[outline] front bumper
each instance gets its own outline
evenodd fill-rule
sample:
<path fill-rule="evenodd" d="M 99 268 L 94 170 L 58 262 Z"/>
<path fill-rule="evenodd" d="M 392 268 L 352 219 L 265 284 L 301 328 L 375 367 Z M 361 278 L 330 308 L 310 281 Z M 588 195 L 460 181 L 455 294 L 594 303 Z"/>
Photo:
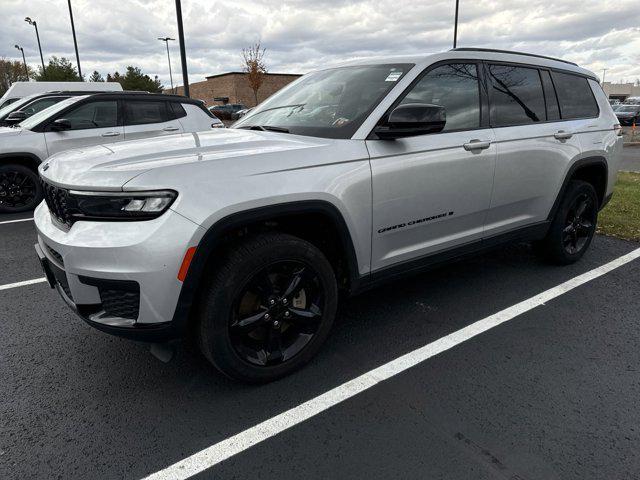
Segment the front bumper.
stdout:
<path fill-rule="evenodd" d="M 170 210 L 157 219 L 138 222 L 77 222 L 67 231 L 54 224 L 44 202 L 33 213 L 38 235 L 37 253 L 48 280 L 71 309 L 92 326 L 105 332 L 138 340 L 158 342 L 182 336 L 181 327 L 172 322 L 182 285 L 177 276 L 184 254 L 189 247 L 197 245 L 204 231 L 199 226 Z"/>

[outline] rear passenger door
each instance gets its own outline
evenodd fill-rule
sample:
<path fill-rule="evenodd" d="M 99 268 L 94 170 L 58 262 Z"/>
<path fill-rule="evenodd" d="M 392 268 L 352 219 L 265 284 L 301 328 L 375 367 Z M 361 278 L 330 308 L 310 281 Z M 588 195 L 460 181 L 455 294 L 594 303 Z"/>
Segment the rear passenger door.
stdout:
<path fill-rule="evenodd" d="M 582 152 L 575 131 L 576 125 L 569 121 L 562 121 L 550 70 L 518 64 L 486 63 L 485 70 L 488 80 L 491 125 L 494 130 L 496 145 L 496 165 L 494 186 L 490 209 L 487 216 L 484 236 L 488 237 L 545 221 L 551 209 L 569 163 Z"/>
<path fill-rule="evenodd" d="M 167 102 L 163 100 L 129 99 L 123 99 L 124 111 L 124 123 L 125 139 L 128 140 L 154 137 L 171 134 L 182 133 L 182 128 L 180 124 L 169 111 Z"/>

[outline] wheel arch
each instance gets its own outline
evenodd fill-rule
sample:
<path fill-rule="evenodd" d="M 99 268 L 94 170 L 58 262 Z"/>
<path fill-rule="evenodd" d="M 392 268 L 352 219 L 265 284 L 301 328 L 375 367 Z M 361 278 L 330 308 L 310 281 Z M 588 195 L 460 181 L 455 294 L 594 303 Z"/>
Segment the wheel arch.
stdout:
<path fill-rule="evenodd" d="M 358 264 L 354 243 L 348 226 L 342 214 L 336 206 L 326 200 L 305 200 L 255 208 L 231 214 L 219 220 L 209 227 L 199 243 L 182 286 L 172 322 L 177 333 L 187 333 L 191 316 L 207 266 L 213 261 L 213 253 L 231 244 L 229 235 L 239 232 L 249 226 L 267 225 L 271 222 L 287 220 L 290 226 L 292 220 L 317 219 L 321 218 L 327 221 L 335 230 L 346 266 L 347 285 L 342 285 L 349 291 L 355 290 L 359 281 Z M 286 229 L 279 230 L 294 234 Z"/>
<path fill-rule="evenodd" d="M 40 158 L 34 154 L 29 152 L 15 152 L 11 153 L 0 154 L 0 165 L 15 164 L 23 165 L 36 171 L 42 162 Z"/>
<path fill-rule="evenodd" d="M 573 180 L 583 180 L 591 183 L 594 187 L 598 196 L 600 209 L 606 204 L 606 196 L 608 173 L 608 165 L 606 159 L 601 156 L 592 156 L 586 158 L 580 159 L 573 163 L 569 169 L 560 188 L 548 217 L 549 222 L 553 219 L 569 184 Z"/>

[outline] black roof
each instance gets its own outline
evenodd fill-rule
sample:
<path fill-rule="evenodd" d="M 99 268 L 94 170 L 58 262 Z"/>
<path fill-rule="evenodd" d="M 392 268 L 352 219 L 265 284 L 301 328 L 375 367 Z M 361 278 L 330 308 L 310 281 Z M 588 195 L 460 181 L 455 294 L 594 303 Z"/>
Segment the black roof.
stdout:
<path fill-rule="evenodd" d="M 87 95 L 113 98 L 134 97 L 146 99 L 151 99 L 169 101 L 175 101 L 183 103 L 201 104 L 203 101 L 176 94 L 153 93 L 142 91 L 112 91 L 106 92 L 101 92 L 89 93 Z"/>
<path fill-rule="evenodd" d="M 561 59 L 553 57 L 523 52 L 505 50 L 485 48 L 469 47 L 459 47 L 449 50 L 452 51 L 468 51 L 487 52 L 496 53 L 513 54 L 533 57 L 556 61 L 577 66 L 579 66 L 576 63 Z"/>

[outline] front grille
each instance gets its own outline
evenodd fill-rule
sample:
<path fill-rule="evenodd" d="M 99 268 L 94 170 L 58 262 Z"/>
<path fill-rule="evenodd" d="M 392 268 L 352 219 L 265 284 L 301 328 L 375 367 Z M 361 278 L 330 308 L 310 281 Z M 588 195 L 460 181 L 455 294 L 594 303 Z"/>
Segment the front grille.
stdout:
<path fill-rule="evenodd" d="M 51 214 L 58 222 L 68 226 L 73 225 L 73 218 L 70 213 L 69 204 L 69 190 L 42 181 L 43 192 L 46 203 Z"/>

